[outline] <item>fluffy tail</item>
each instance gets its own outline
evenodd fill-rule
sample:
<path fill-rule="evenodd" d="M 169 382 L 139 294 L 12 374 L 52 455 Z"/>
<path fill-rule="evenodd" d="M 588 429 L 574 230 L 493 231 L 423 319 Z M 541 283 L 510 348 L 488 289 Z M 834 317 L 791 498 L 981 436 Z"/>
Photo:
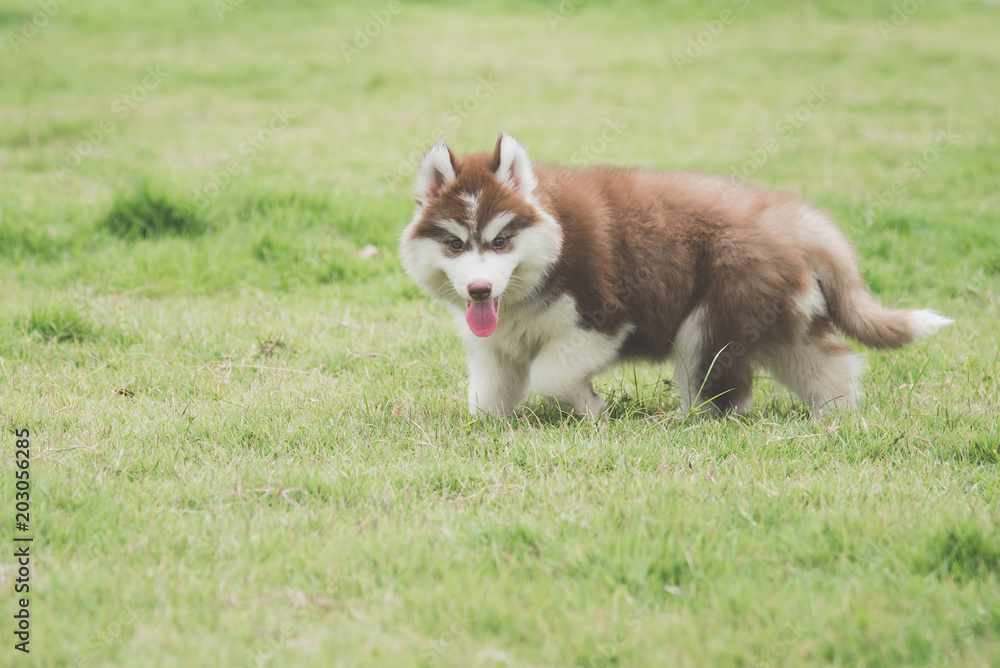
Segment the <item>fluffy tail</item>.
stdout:
<path fill-rule="evenodd" d="M 897 348 L 932 334 L 955 321 L 930 310 L 899 310 L 883 306 L 871 295 L 857 271 L 854 251 L 846 238 L 831 223 L 814 242 L 822 240 L 822 245 L 813 245 L 813 269 L 817 276 L 833 322 L 841 331 L 867 346 L 877 348 Z"/>

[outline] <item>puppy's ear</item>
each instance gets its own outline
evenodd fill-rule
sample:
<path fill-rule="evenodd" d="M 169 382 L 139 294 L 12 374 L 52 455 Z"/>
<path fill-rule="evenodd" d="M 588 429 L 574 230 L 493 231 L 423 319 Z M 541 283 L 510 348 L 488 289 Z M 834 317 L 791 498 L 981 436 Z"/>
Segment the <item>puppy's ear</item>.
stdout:
<path fill-rule="evenodd" d="M 415 200 L 421 206 L 425 207 L 437 198 L 441 192 L 456 176 L 454 156 L 442 139 L 430 149 L 423 159 L 417 173 L 415 192 Z"/>
<path fill-rule="evenodd" d="M 529 156 L 523 145 L 506 133 L 502 133 L 498 139 L 493 158 L 493 172 L 498 179 L 526 197 L 531 194 L 537 185 L 537 179 L 534 173 Z"/>

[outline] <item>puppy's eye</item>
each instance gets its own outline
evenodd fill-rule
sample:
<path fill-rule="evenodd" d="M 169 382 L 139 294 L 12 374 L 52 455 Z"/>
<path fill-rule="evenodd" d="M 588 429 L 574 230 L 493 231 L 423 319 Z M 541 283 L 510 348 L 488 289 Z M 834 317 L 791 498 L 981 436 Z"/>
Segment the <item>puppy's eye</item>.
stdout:
<path fill-rule="evenodd" d="M 492 244 L 494 248 L 500 248 L 505 246 L 507 242 L 507 237 L 499 236 L 493 240 Z"/>
<path fill-rule="evenodd" d="M 447 242 L 449 247 L 453 250 L 458 251 L 462 250 L 464 243 L 459 239 L 455 238 Z"/>

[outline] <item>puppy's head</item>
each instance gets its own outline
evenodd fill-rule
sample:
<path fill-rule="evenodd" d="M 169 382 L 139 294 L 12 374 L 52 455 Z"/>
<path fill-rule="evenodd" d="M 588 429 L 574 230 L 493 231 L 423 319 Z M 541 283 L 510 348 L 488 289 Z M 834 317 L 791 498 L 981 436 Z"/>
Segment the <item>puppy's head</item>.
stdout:
<path fill-rule="evenodd" d="M 537 179 L 525 148 L 508 134 L 501 134 L 493 153 L 482 153 L 456 158 L 442 140 L 423 159 L 418 171 L 415 193 L 417 208 L 413 220 L 401 236 L 401 256 L 405 270 L 431 294 L 465 311 L 468 327 L 476 336 L 489 337 L 498 326 L 501 305 L 513 306 L 536 291 L 545 275 L 559 256 L 563 236 L 557 222 L 540 208 L 534 196 Z"/>

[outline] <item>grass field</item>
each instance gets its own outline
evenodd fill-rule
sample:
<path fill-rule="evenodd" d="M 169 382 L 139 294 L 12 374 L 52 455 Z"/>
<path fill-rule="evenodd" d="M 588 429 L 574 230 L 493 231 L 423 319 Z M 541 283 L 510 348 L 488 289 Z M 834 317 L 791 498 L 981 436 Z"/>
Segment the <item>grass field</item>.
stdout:
<path fill-rule="evenodd" d="M 998 5 L 982 2 L 678 2 L 509 2 L 453 7 L 433 2 L 342 3 L 248 0 L 43 2 L 5 0 L 0 3 L 0 414 L 3 427 L 0 587 L 4 597 L 0 666 L 1000 666 L 1000 137 Z M 501 129 L 516 135 L 538 160 L 580 164 L 591 160 L 742 175 L 754 183 L 795 191 L 833 212 L 858 248 L 865 279 L 887 305 L 933 307 L 958 321 L 939 335 L 901 351 L 867 354 L 866 402 L 856 412 L 817 420 L 765 378 L 748 417 L 724 420 L 681 419 L 670 367 L 620 366 L 597 381 L 610 404 L 609 418 L 592 424 L 561 416 L 534 397 L 524 418 L 478 423 L 467 414 L 463 352 L 444 308 L 425 297 L 398 266 L 396 240 L 411 213 L 415 159 L 442 134 L 457 152 L 490 149 Z M 15 428 L 31 433 L 31 654 L 14 650 Z"/>

